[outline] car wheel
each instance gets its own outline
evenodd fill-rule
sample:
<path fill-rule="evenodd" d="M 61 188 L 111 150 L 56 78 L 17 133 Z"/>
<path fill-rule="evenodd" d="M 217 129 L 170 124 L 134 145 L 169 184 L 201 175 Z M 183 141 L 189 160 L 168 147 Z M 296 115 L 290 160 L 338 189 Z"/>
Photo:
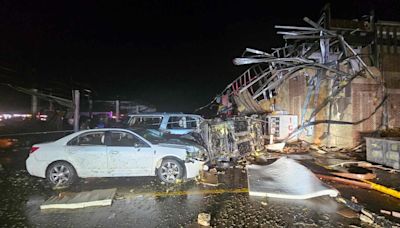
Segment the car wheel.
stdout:
<path fill-rule="evenodd" d="M 75 170 L 73 166 L 66 162 L 60 161 L 58 162 L 53 163 L 48 167 L 47 171 L 47 175 L 46 176 L 48 180 L 53 187 L 68 187 L 73 184 L 73 183 L 77 177 L 77 175 Z"/>
<path fill-rule="evenodd" d="M 157 173 L 160 180 L 167 183 L 176 183 L 177 179 L 182 179 L 184 173 L 184 169 L 180 162 L 176 160 L 172 159 L 166 159 L 162 161 L 161 165 L 158 169 Z"/>

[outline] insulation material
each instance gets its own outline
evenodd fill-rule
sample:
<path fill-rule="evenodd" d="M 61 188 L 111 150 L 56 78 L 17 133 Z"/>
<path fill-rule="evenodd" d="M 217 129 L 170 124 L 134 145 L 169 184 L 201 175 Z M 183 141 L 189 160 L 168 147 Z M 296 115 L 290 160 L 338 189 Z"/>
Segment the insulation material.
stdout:
<path fill-rule="evenodd" d="M 48 209 L 74 209 L 87 207 L 94 206 L 108 206 L 112 204 L 112 201 L 116 192 L 116 187 L 111 189 L 103 189 L 84 192 L 74 193 L 71 192 L 61 193 L 57 196 L 53 196 L 43 203 L 40 207 L 41 210 Z"/>
<path fill-rule="evenodd" d="M 328 195 L 335 198 L 338 194 L 338 191 L 329 187 L 320 181 L 309 169 L 290 158 L 283 157 L 269 165 L 251 165 L 247 166 L 248 179 L 249 195 L 256 196 L 291 199 L 306 199 L 321 196 Z"/>

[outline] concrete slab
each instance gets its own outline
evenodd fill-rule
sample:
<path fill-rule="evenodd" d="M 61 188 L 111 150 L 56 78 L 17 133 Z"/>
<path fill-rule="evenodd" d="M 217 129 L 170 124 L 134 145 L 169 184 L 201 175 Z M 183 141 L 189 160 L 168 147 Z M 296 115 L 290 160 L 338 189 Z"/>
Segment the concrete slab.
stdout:
<path fill-rule="evenodd" d="M 111 205 L 115 194 L 117 189 L 113 188 L 111 189 L 104 189 L 75 193 L 71 192 L 61 193 L 57 196 L 54 196 L 45 201 L 40 207 L 41 210 L 50 209 L 74 209 L 95 206 L 107 206 Z"/>
<path fill-rule="evenodd" d="M 289 199 L 306 199 L 326 195 L 333 197 L 338 196 L 338 191 L 329 187 L 320 181 L 309 169 L 290 158 L 283 157 L 268 165 L 247 165 L 249 195 L 254 196 L 271 197 Z"/>

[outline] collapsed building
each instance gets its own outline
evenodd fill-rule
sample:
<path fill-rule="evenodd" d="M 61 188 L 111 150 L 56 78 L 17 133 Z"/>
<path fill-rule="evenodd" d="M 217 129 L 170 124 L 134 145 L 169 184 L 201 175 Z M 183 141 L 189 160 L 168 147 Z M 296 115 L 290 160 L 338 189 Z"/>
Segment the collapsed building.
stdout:
<path fill-rule="evenodd" d="M 319 20 L 315 22 L 305 16 L 306 27 L 290 26 L 274 26 L 285 41 L 285 46 L 278 48 L 273 48 L 271 53 L 258 50 L 247 48 L 242 56 L 233 60 L 234 65 L 252 65 L 248 69 L 225 88 L 219 97 L 215 99 L 221 106 L 220 113 L 228 116 L 235 112 L 240 116 L 258 115 L 258 119 L 264 123 L 264 135 L 275 135 L 285 141 L 296 138 L 321 145 L 341 147 L 353 147 L 359 144 L 364 136 L 381 129 L 388 128 L 400 127 L 400 119 L 396 116 L 400 109 L 399 87 L 400 71 L 398 64 L 400 58 L 399 51 L 400 23 L 376 21 L 373 15 L 361 20 L 337 20 L 331 19 L 329 6 L 326 6 Z M 283 116 L 288 114 L 296 116 L 289 125 Z M 280 125 L 285 125 L 285 137 L 274 129 L 281 129 Z M 271 115 L 275 117 L 271 123 Z"/>

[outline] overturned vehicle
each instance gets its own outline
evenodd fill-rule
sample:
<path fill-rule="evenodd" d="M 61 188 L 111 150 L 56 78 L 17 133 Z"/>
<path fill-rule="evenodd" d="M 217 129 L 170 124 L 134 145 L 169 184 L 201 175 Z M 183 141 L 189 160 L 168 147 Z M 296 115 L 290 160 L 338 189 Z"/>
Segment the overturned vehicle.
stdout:
<path fill-rule="evenodd" d="M 264 149 L 264 131 L 262 122 L 256 119 L 247 117 L 234 117 L 224 120 L 217 118 L 203 121 L 201 125 L 201 132 L 200 132 L 203 142 L 209 153 L 211 163 L 235 161 L 240 158 L 254 151 L 259 151 Z"/>

